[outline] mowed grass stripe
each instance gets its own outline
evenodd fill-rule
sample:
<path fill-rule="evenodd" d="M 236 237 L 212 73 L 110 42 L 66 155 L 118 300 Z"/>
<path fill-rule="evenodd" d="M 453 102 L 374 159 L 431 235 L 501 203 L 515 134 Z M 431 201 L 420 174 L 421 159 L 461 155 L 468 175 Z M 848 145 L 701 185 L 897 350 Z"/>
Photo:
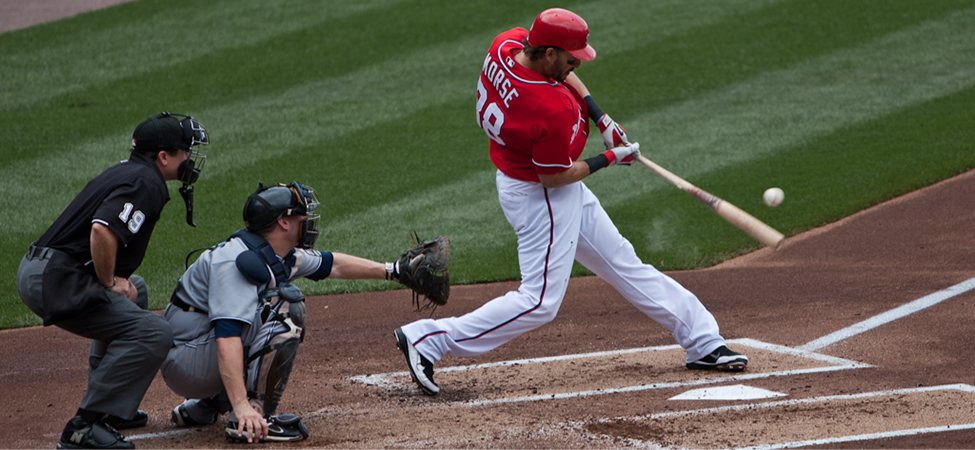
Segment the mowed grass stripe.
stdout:
<path fill-rule="evenodd" d="M 328 147 L 328 142 L 380 124 L 404 118 L 421 109 L 471 97 L 485 47 L 499 30 L 494 30 L 455 42 L 449 42 L 405 55 L 394 55 L 382 63 L 345 75 L 304 84 L 284 91 L 246 98 L 228 105 L 191 112 L 212 129 L 215 145 L 206 169 L 208 177 L 237 172 L 242 167 L 257 165 L 263 161 L 279 158 L 296 148 L 319 144 L 322 166 L 332 152 L 347 152 L 351 149 Z M 105 159 L 106 149 L 118 148 L 127 140 L 127 133 L 105 136 L 41 157 L 15 163 L 0 169 L 0 190 L 11 194 L 0 200 L 0 204 L 29 202 L 38 206 L 31 218 L 13 213 L 14 208 L 0 208 L 0 219 L 29 235 L 37 225 L 53 219 L 63 207 L 63 203 L 50 202 L 46 199 L 67 199 L 95 173 L 111 164 Z M 719 21 L 732 14 L 757 8 L 766 2 L 740 0 L 727 3 L 738 5 L 739 9 L 706 7 L 712 2 L 697 0 L 702 9 L 702 15 L 676 17 L 665 27 L 646 29 L 638 34 L 649 40 L 658 39 L 705 24 Z M 661 9 L 639 7 L 643 2 L 631 1 L 628 9 L 642 12 L 635 20 L 652 17 L 665 22 L 667 12 L 677 13 L 671 3 L 661 3 Z M 62 174 L 58 184 L 32 183 L 37 172 Z M 630 47 L 608 43 L 606 53 L 624 52 Z M 375 149 L 377 156 L 396 149 Z M 527 26 L 532 21 L 529 15 L 520 22 Z M 607 6 L 605 1 L 596 6 Z"/>
<path fill-rule="evenodd" d="M 963 30 L 975 29 L 975 8 L 893 34 L 864 45 L 800 64 L 792 69 L 772 72 L 681 104 L 624 122 L 633 141 L 649 134 L 653 139 L 640 142 L 649 156 L 687 178 L 769 156 L 861 122 L 872 120 L 902 109 L 975 86 L 975 39 Z M 330 240 L 360 233 L 361 250 L 372 249 L 383 255 L 396 251 L 396 243 L 387 237 L 402 234 L 402 224 L 389 218 L 407 218 L 413 227 L 423 230 L 445 230 L 457 244 L 456 260 L 466 253 L 474 255 L 510 245 L 514 239 L 510 232 L 498 239 L 498 229 L 508 231 L 493 188 L 494 170 L 473 174 L 467 179 L 369 209 L 329 225 L 325 235 Z M 642 167 L 614 168 L 585 180 L 608 209 L 625 204 L 656 189 L 674 188 Z M 602 146 L 600 139 L 590 139 L 590 145 Z"/>
<path fill-rule="evenodd" d="M 150 282 L 155 307 L 165 296 L 172 279 L 178 277 L 183 254 L 203 239 L 207 245 L 226 236 L 227 231 L 239 227 L 239 209 L 228 204 L 250 190 L 257 180 L 272 182 L 286 180 L 301 170 L 311 170 L 317 178 L 300 178 L 310 183 L 342 176 L 357 180 L 365 180 L 355 168 L 346 173 L 335 172 L 330 165 L 328 138 L 348 139 L 360 132 L 385 132 L 384 122 L 371 118 L 397 106 L 405 111 L 389 119 L 405 118 L 427 106 L 434 107 L 450 102 L 473 103 L 469 98 L 479 65 L 484 48 L 497 31 L 516 25 L 527 26 L 538 9 L 534 8 L 520 19 L 505 20 L 504 26 L 461 41 L 458 45 L 439 45 L 424 51 L 396 54 L 391 60 L 345 76 L 307 84 L 282 102 L 276 89 L 266 90 L 267 94 L 234 103 L 235 107 L 194 108 L 191 104 L 206 104 L 206 96 L 189 100 L 173 96 L 174 105 L 191 105 L 178 110 L 196 115 L 210 127 L 220 147 L 207 150 L 211 157 L 205 179 L 198 185 L 197 221 L 202 226 L 188 234 L 176 197 L 160 223 L 149 256 L 140 271 Z M 64 127 L 64 148 L 48 145 L 18 153 L 22 159 L 0 167 L 0 187 L 7 195 L 0 202 L 9 206 L 0 216 L 9 232 L 0 239 L 11 254 L 20 254 L 24 246 L 39 234 L 90 177 L 113 162 L 105 157 L 118 147 L 119 160 L 125 157 L 124 147 L 131 125 L 120 125 L 117 112 L 129 107 L 111 108 L 96 121 L 78 122 L 80 110 L 71 109 L 78 100 L 95 99 L 105 105 L 94 104 L 88 108 L 105 108 L 116 99 L 148 95 L 167 84 L 171 74 L 186 74 L 183 91 L 208 93 L 207 89 L 194 91 L 197 62 L 191 61 L 147 74 L 74 93 L 43 108 L 23 110 L 30 123 L 57 123 Z M 429 95 L 412 82 L 438 76 L 446 81 L 433 90 L 434 101 L 402 102 L 396 106 L 380 95 L 370 94 L 375 85 L 390 82 L 419 97 Z M 432 53 L 435 62 L 439 58 L 452 64 L 446 67 L 425 65 L 412 72 L 403 70 L 402 60 L 426 57 Z M 362 95 L 345 97 L 349 103 L 329 103 L 318 109 L 303 106 L 327 100 L 329 94 L 345 95 L 357 91 Z M 457 150 L 451 147 L 429 148 L 414 156 L 436 161 L 439 155 Z M 17 260 L 0 263 L 11 294 Z M 297 151 L 304 152 L 314 147 L 317 151 L 312 160 L 273 158 Z M 681 28 L 673 26 L 645 32 L 648 40 L 675 33 Z M 391 196 L 400 196 L 422 187 L 399 182 L 401 189 L 387 189 Z M 334 243 L 340 249 L 371 230 L 363 229 Z M 4 309 L 15 312 L 24 309 L 13 295 L 3 300 Z M 739 0 L 728 4 L 741 5 L 743 11 L 753 10 L 766 3 Z M 31 217 L 20 217 L 9 212 L 24 204 L 32 205 Z M 336 114 L 334 122 L 299 117 L 303 114 Z M 30 135 L 14 129 L 30 125 L 10 120 L 13 126 L 2 128 L 16 136 Z M 37 183 L 35 173 L 57 176 L 57 182 Z M 367 152 L 371 148 L 336 148 L 342 158 L 354 151 Z M 380 259 L 388 257 L 387 247 L 366 252 Z M 261 172 L 261 176 L 249 176 L 242 191 L 239 173 Z M 726 19 L 734 10 L 725 10 L 709 20 L 716 22 Z M 692 28 L 709 21 L 697 16 L 685 26 Z M 634 1 L 615 6 L 642 8 L 642 3 Z M 368 144 L 375 139 L 368 133 L 356 141 Z M 383 181 L 406 177 L 400 172 L 387 176 Z M 439 135 L 443 130 L 435 126 L 426 132 Z M 396 247 L 394 254 L 401 252 L 400 240 L 393 237 Z M 373 184 L 358 182 L 357 189 L 368 188 Z M 371 167 L 367 156 L 358 167 Z M 342 121 L 341 114 L 362 120 Z M 304 135 L 307 127 L 315 127 L 313 135 Z M 208 214 L 219 211 L 227 213 L 218 218 Z M 436 53 L 453 53 L 454 60 Z M 302 145 L 299 149 L 281 149 L 291 145 Z M 76 140 L 83 135 L 93 136 L 87 140 Z M 154 104 L 171 97 L 150 100 Z M 342 285 L 328 287 L 341 292 Z M 204 59 L 198 63 L 211 68 Z M 699 0 L 691 5 L 707 5 Z M 245 92 L 263 92 L 260 88 Z M 434 166 L 434 170 L 450 170 Z"/>
<path fill-rule="evenodd" d="M 318 80 L 281 91 L 289 95 L 285 101 L 276 100 L 279 91 L 255 89 L 251 92 L 265 92 L 263 96 L 247 98 L 230 106 L 195 108 L 191 111 L 215 130 L 225 127 L 229 135 L 219 136 L 223 153 L 214 147 L 206 182 L 230 179 L 240 173 L 267 172 L 275 175 L 295 173 L 283 169 L 282 160 L 293 154 L 307 154 L 312 147 L 318 151 L 314 160 L 293 160 L 289 165 L 302 164 L 303 173 L 314 173 L 317 165 L 321 175 L 314 182 L 343 174 L 327 171 L 330 157 L 349 154 L 350 147 L 332 148 L 331 144 L 362 136 L 359 141 L 368 144 L 373 133 L 382 133 L 387 124 L 402 124 L 413 114 L 444 106 L 460 111 L 459 104 L 473 104 L 473 85 L 484 49 L 498 28 L 473 34 L 450 45 L 428 47 L 340 77 Z M 502 246 L 511 254 L 513 234 L 498 210 L 493 187 L 493 171 L 473 170 L 467 179 L 442 184 L 425 180 L 415 185 L 407 183 L 407 175 L 393 171 L 387 172 L 387 178 L 402 178 L 402 189 L 389 191 L 390 200 L 386 204 L 365 203 L 329 225 L 329 238 L 341 247 L 367 249 L 366 254 L 382 259 L 402 250 L 403 226 L 452 233 L 458 226 L 456 257 L 460 274 L 469 273 L 468 281 L 484 280 L 486 272 L 464 270 L 477 255 L 495 257 L 490 250 Z M 757 16 L 764 12 L 758 9 L 773 3 L 735 2 L 730 10 L 723 10 L 724 2 L 698 2 L 688 3 L 703 10 L 718 9 L 722 11 L 698 15 L 682 9 L 677 2 L 657 3 L 630 2 L 622 5 L 612 2 L 596 2 L 573 6 L 578 11 L 606 17 L 589 23 L 594 27 L 606 25 L 623 45 L 615 46 L 613 41 L 599 41 L 593 36 L 602 59 L 584 67 L 580 73 L 599 64 L 616 66 L 613 54 L 644 65 L 639 51 L 666 37 L 677 40 L 710 24 L 733 23 L 747 25 L 752 18 L 733 17 L 751 11 Z M 93 173 L 109 164 L 105 159 L 106 149 L 116 148 L 127 139 L 130 126 L 117 126 L 114 137 L 96 133 L 80 149 L 74 146 L 60 154 L 43 154 L 44 161 L 0 170 L 5 181 L 12 178 L 29 191 L 36 184 L 30 170 L 66 174 L 55 186 L 40 186 L 28 203 L 49 215 L 41 218 L 34 210 L 30 218 L 20 219 L 7 212 L 14 220 L 8 224 L 40 228 L 36 230 L 27 229 L 26 234 L 35 237 Z M 745 71 L 709 80 L 708 91 L 682 90 L 677 93 L 681 98 L 670 106 L 676 110 L 700 111 L 688 114 L 688 122 L 664 133 L 675 133 L 692 129 L 694 125 L 720 126 L 726 122 L 712 123 L 707 120 L 712 112 L 703 109 L 723 106 L 710 98 L 727 95 L 740 85 L 760 86 L 763 69 L 757 65 L 748 69 L 759 75 L 745 80 L 735 79 Z M 640 168 L 614 169 L 615 173 L 604 173 L 587 181 L 606 203 L 611 200 L 623 206 L 641 192 L 649 192 L 665 185 Z M 652 104 L 638 108 L 624 108 L 625 113 L 613 113 L 629 130 L 633 139 L 656 146 L 659 138 L 668 139 L 654 132 L 655 121 L 651 117 L 659 112 Z M 596 71 L 604 76 L 586 78 L 591 86 L 597 85 L 601 103 L 613 104 L 615 98 L 628 94 L 627 79 L 609 69 Z M 411 102 L 408 97 L 393 97 L 390 104 L 382 94 L 371 95 L 370 90 L 377 84 L 393 83 L 405 91 L 415 91 L 432 97 Z M 418 58 L 444 51 L 454 56 L 432 60 L 431 67 L 407 67 L 415 72 L 401 70 L 402 63 L 411 55 Z M 459 150 L 454 148 L 430 148 L 428 154 L 418 154 L 413 157 L 428 159 L 433 171 L 440 170 L 438 156 Z M 761 101 L 747 99 L 741 113 L 763 114 Z M 738 141 L 739 151 L 750 152 L 749 143 L 762 142 L 762 136 L 748 136 Z M 330 100 L 333 93 L 317 91 L 324 88 L 361 93 L 361 97 L 340 93 L 346 100 Z M 396 152 L 396 146 L 388 146 L 375 155 L 364 153 L 361 165 L 368 165 L 383 152 Z M 468 149 L 470 157 L 486 159 L 486 145 L 482 138 L 479 147 Z M 431 91 L 430 84 L 412 83 L 423 77 L 439 77 L 446 80 Z M 186 233 L 178 204 L 170 206 L 170 217 L 178 217 L 179 232 Z M 14 211 L 23 201 L 6 197 L 5 211 Z M 526 14 L 519 20 L 512 18 L 507 26 L 530 24 L 531 15 Z M 830 133 L 829 127 L 817 130 L 789 130 L 789 133 Z M 472 110 L 461 118 L 475 132 Z M 70 154 L 71 161 L 62 165 L 51 165 L 51 161 Z M 308 293 L 332 288 L 332 283 L 318 283 Z M 365 187 L 371 185 L 357 171 L 346 176 L 360 179 Z M 226 221 L 238 227 L 237 207 L 229 207 L 236 213 Z M 616 186 L 625 191 L 621 200 L 612 200 Z M 802 2 L 781 2 L 775 7 L 790 8 Z M 800 63 L 775 72 L 787 73 L 805 64 Z M 810 21 L 828 22 L 830 17 L 810 17 Z M 764 151 L 778 154 L 779 148 L 767 147 Z M 867 44 L 860 44 L 844 51 L 856 51 Z M 657 88 L 657 93 L 666 92 L 670 84 Z M 687 59 L 699 58 L 695 52 L 687 52 Z M 415 203 L 404 205 L 404 198 L 415 198 Z M 399 114 L 386 111 L 397 108 L 407 109 Z M 917 36 L 924 50 L 926 36 Z M 6 194 L 12 182 L 0 186 Z M 648 20 L 657 22 L 655 27 L 644 26 Z M 387 114 L 380 120 L 371 120 L 377 114 Z M 389 73 L 387 79 L 379 76 L 383 69 Z M 290 181 L 271 177 L 263 181 Z M 333 108 L 316 107 L 316 101 Z M 429 133 L 439 133 L 440 129 L 431 127 Z M 64 203 L 50 205 L 52 198 Z M 371 207 L 364 215 L 355 212 Z M 391 182 L 387 179 L 380 182 L 387 187 Z M 598 141 L 589 152 L 598 150 Z M 605 11 L 611 9 L 618 11 L 615 15 Z M 657 17 L 645 11 L 662 13 Z M 263 111 L 251 109 L 256 107 L 268 108 Z M 193 65 L 191 60 L 180 67 Z M 796 58 L 802 60 L 800 48 Z M 227 202 L 234 202 L 233 198 L 223 198 Z M 377 247 L 373 240 L 385 244 Z M 367 76 L 360 81 L 355 75 Z M 338 117 L 349 113 L 352 118 Z M 116 86 L 111 82 L 106 90 Z"/>
<path fill-rule="evenodd" d="M 745 82 L 719 89 L 697 98 L 647 114 L 627 119 L 624 123 L 632 140 L 639 141 L 647 157 L 686 178 L 764 157 L 774 152 L 801 145 L 813 138 L 975 86 L 975 34 L 968 32 L 975 28 L 974 8 L 953 13 L 942 20 L 932 21 L 882 37 L 872 42 L 801 63 L 789 69 L 764 73 Z M 640 183 L 646 174 L 623 171 L 613 177 L 595 177 L 587 182 L 591 187 L 607 194 L 602 202 L 611 206 L 626 202 L 641 191 L 632 189 L 633 183 Z"/>
<path fill-rule="evenodd" d="M 962 91 L 848 127 L 788 149 L 777 151 L 767 157 L 689 178 L 691 182 L 721 196 L 786 234 L 793 235 L 853 214 L 866 208 L 975 168 L 975 152 L 971 151 L 975 130 L 970 126 L 975 120 L 975 86 Z M 632 202 L 607 209 L 621 230 L 647 262 L 670 270 L 706 267 L 760 247 L 758 243 L 676 188 L 649 191 Z M 786 201 L 776 208 L 769 208 L 761 202 L 762 191 L 771 186 L 780 186 L 786 190 Z M 858 255 L 844 255 L 852 260 L 858 260 Z"/>
<path fill-rule="evenodd" d="M 98 29 L 68 27 L 64 32 L 47 34 L 48 25 L 0 36 L 0 110 L 7 111 L 32 105 L 64 94 L 171 67 L 190 61 L 204 59 L 209 55 L 224 49 L 255 44 L 280 35 L 311 27 L 324 27 L 353 15 L 398 4 L 406 0 L 359 0 L 352 2 L 289 2 L 275 7 L 263 0 L 220 0 L 204 4 L 168 2 L 166 8 L 157 8 L 156 3 L 143 1 L 124 5 L 91 15 L 99 24 Z M 139 16 L 139 20 L 118 20 L 122 17 Z"/>

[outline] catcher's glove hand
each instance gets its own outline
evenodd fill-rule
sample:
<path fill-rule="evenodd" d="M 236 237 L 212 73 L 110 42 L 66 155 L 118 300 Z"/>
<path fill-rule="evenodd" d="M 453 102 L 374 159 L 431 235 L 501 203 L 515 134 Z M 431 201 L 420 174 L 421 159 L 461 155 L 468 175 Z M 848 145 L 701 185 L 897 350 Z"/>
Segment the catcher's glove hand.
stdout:
<path fill-rule="evenodd" d="M 449 250 L 449 239 L 445 236 L 439 236 L 432 240 L 421 243 L 415 231 L 413 235 L 414 247 L 403 254 L 393 266 L 390 276 L 409 288 L 413 291 L 413 304 L 421 311 L 433 306 L 434 312 L 437 306 L 445 304 L 448 300 L 450 287 L 448 266 Z M 420 295 L 425 297 L 427 303 L 421 304 Z"/>

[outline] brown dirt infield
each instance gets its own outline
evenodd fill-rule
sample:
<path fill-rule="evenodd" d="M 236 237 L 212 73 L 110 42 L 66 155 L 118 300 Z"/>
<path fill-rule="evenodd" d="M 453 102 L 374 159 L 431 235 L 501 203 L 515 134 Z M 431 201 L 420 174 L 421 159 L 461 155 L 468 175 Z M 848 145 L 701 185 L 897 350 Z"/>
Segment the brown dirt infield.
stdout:
<path fill-rule="evenodd" d="M 313 437 L 301 443 L 261 446 L 305 448 L 447 447 L 546 448 L 658 445 L 697 448 L 743 447 L 946 426 L 944 431 L 825 445 L 830 448 L 968 448 L 975 439 L 973 429 L 951 430 L 975 422 L 975 393 L 943 386 L 972 383 L 969 356 L 975 292 L 967 292 L 814 352 L 870 367 L 826 371 L 807 370 L 833 365 L 781 352 L 777 348 L 797 349 L 816 339 L 972 278 L 972 229 L 975 213 L 963 199 L 975 198 L 975 172 L 970 172 L 870 209 L 826 227 L 789 238 L 778 252 L 763 249 L 709 269 L 670 274 L 698 295 L 719 320 L 724 335 L 753 358 L 743 378 L 684 370 L 682 355 L 664 329 L 643 316 L 598 278 L 574 278 L 557 320 L 477 359 L 447 357 L 438 368 L 662 346 L 655 352 L 587 356 L 576 359 L 491 366 L 436 374 L 443 391 L 439 397 L 425 397 L 401 374 L 406 367 L 390 333 L 396 327 L 421 316 L 410 312 L 405 290 L 310 298 L 309 330 L 280 410 L 303 415 Z M 84 392 L 87 342 L 54 327 L 1 331 L 0 368 L 8 421 L 7 446 L 28 448 L 51 447 Z M 192 430 L 176 429 L 169 421 L 169 410 L 181 401 L 157 377 L 142 406 L 151 416 L 149 426 L 128 432 L 138 446 L 158 448 L 212 448 L 232 446 L 221 436 L 221 424 Z M 450 304 L 436 311 L 438 316 L 460 315 L 515 287 L 517 282 L 455 287 Z M 786 396 L 754 400 L 667 400 L 690 389 L 739 385 L 769 390 Z M 663 387 L 613 393 L 609 390 L 642 385 Z M 560 397 L 556 394 L 592 391 L 585 397 Z M 773 349 L 753 347 L 754 342 L 769 344 Z"/>
<path fill-rule="evenodd" d="M 827 443 L 822 448 L 971 448 L 975 431 L 963 427 L 975 423 L 975 394 L 963 387 L 973 382 L 970 354 L 975 294 L 972 290 L 813 352 L 843 360 L 822 362 L 803 352 L 783 352 L 973 278 L 972 226 L 975 216 L 969 199 L 975 198 L 975 172 L 970 172 L 873 208 L 829 226 L 789 238 L 779 252 L 763 249 L 709 269 L 669 274 L 696 293 L 719 320 L 724 335 L 752 358 L 749 369 L 738 377 L 687 371 L 669 333 L 642 315 L 598 278 L 574 278 L 557 320 L 477 359 L 448 357 L 436 367 L 443 394 L 426 398 L 402 374 L 406 367 L 390 333 L 395 327 L 422 316 L 410 312 L 405 290 L 310 298 L 308 332 L 280 411 L 301 414 L 313 434 L 308 441 L 289 444 L 262 444 L 258 447 L 313 448 L 439 447 L 444 448 L 610 448 L 630 446 L 705 448 L 748 447 L 877 433 L 875 439 Z M 56 444 L 60 431 L 77 406 L 85 387 L 88 342 L 57 328 L 36 328 L 0 331 L 0 381 L 3 388 L 6 448 L 50 448 Z M 223 417 L 216 425 L 189 430 L 176 429 L 169 420 L 169 410 L 182 401 L 157 377 L 141 407 L 151 414 L 148 426 L 127 432 L 141 448 L 237 448 L 222 438 Z M 39 0 L 32 2 L 5 2 L 0 8 L 0 32 L 122 1 Z M 454 287 L 450 304 L 437 310 L 437 316 L 460 315 L 509 290 L 518 283 Z M 667 400 L 693 389 L 743 385 L 786 395 L 754 400 Z M 445 368 L 581 354 L 578 359 L 525 362 L 444 372 Z M 933 432 L 898 436 L 883 433 L 925 428 Z M 649 347 L 662 347 L 652 352 L 601 353 Z M 825 371 L 845 362 L 861 366 Z M 561 395 L 589 391 L 585 397 Z"/>

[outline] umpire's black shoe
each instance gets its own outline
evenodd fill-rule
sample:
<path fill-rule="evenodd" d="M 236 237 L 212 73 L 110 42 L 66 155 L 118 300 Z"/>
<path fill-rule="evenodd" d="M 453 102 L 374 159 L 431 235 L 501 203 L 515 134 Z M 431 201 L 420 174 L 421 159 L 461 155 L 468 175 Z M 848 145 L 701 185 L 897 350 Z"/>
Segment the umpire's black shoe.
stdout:
<path fill-rule="evenodd" d="M 435 395 L 440 392 L 440 388 L 433 380 L 433 363 L 420 354 L 408 340 L 400 327 L 394 331 L 394 333 L 399 347 L 404 354 L 406 358 L 409 370 L 413 380 L 421 389 L 426 395 Z"/>
<path fill-rule="evenodd" d="M 718 370 L 723 371 L 742 371 L 746 368 L 748 360 L 746 356 L 733 351 L 724 346 L 720 346 L 715 351 L 696 361 L 685 364 L 688 369 Z"/>
<path fill-rule="evenodd" d="M 96 422 L 89 424 L 83 421 L 79 415 L 69 421 L 65 427 L 57 448 L 62 449 L 134 449 L 135 445 L 113 428 L 103 422 Z"/>
<path fill-rule="evenodd" d="M 146 412 L 142 410 L 138 410 L 135 416 L 129 420 L 122 419 L 121 417 L 110 415 L 103 420 L 108 425 L 116 429 L 129 429 L 142 427 L 146 425 L 148 420 L 148 417 Z"/>

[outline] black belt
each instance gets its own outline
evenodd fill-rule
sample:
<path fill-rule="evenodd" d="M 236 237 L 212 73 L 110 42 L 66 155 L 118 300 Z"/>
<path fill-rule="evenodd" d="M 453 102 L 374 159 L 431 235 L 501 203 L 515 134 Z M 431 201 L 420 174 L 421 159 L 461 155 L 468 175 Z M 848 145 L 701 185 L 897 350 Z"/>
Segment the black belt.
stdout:
<path fill-rule="evenodd" d="M 39 259 L 37 258 L 44 259 L 48 258 L 53 254 L 53 249 L 46 247 L 41 247 L 37 246 L 32 243 L 29 247 L 28 251 L 26 255 L 28 260 Z"/>
<path fill-rule="evenodd" d="M 171 298 L 171 304 L 184 311 L 189 312 L 194 312 L 204 314 L 208 314 L 208 312 L 192 306 L 187 304 L 178 297 L 175 291 Z"/>

